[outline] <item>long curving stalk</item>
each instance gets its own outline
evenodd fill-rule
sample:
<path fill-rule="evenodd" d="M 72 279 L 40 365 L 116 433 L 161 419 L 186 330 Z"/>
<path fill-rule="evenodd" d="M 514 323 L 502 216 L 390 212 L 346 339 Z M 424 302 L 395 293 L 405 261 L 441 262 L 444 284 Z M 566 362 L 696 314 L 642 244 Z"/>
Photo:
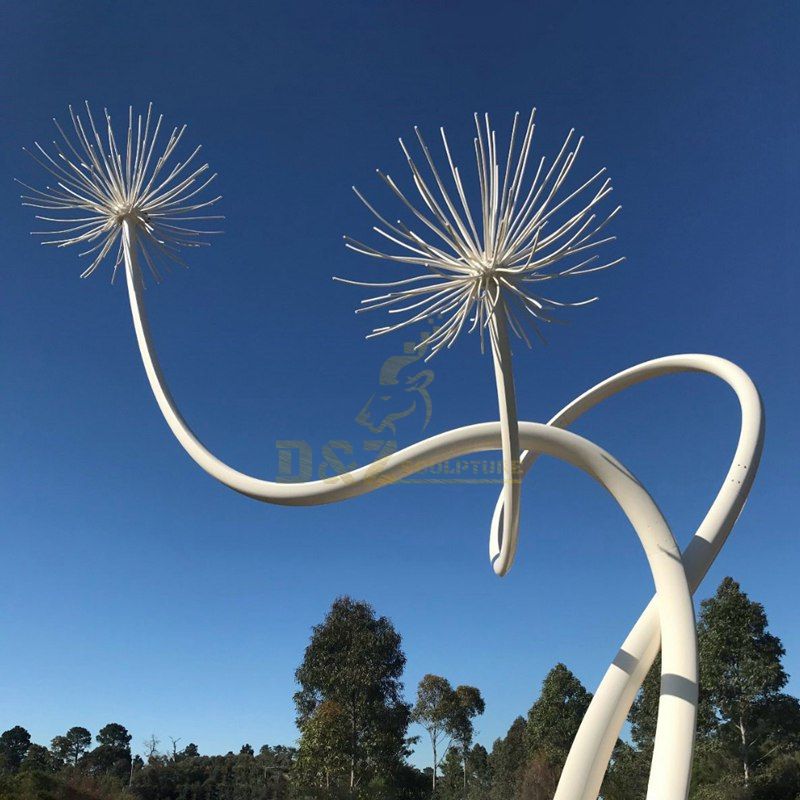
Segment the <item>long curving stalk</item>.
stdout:
<path fill-rule="evenodd" d="M 162 414 L 181 445 L 206 472 L 234 490 L 270 504 L 307 505 L 338 501 L 368 492 L 447 459 L 484 450 L 502 450 L 505 482 L 492 520 L 490 547 L 495 571 L 503 575 L 513 564 L 519 519 L 520 480 L 540 454 L 552 455 L 585 471 L 609 491 L 633 525 L 647 557 L 657 593 L 629 635 L 596 692 L 565 765 L 556 800 L 595 800 L 613 747 L 634 696 L 661 645 L 662 651 L 662 688 L 648 795 L 649 800 L 684 800 L 689 788 L 697 687 L 696 644 L 691 595 L 719 551 L 744 504 L 757 468 L 763 440 L 763 414 L 756 387 L 738 367 L 722 359 L 699 355 L 672 356 L 638 365 L 606 380 L 569 404 L 546 425 L 518 421 L 506 326 L 529 344 L 518 314 L 532 323 L 553 321 L 550 312 L 566 305 L 580 306 L 597 298 L 565 305 L 530 290 L 545 281 L 567 278 L 611 267 L 622 259 L 601 263 L 588 252 L 615 238 L 599 235 L 619 211 L 619 206 L 600 222 L 595 211 L 612 189 L 603 169 L 561 200 L 557 199 L 582 145 L 569 134 L 548 170 L 542 159 L 527 191 L 522 189 L 533 133 L 532 113 L 515 163 L 516 116 L 504 170 L 499 163 L 495 134 L 487 116 L 476 120 L 475 148 L 481 196 L 479 234 L 443 130 L 442 139 L 460 207 L 447 192 L 421 134 L 417 135 L 437 189 L 424 178 L 403 145 L 424 209 L 414 207 L 388 175 L 382 178 L 418 221 L 446 246 L 427 243 L 403 223 L 391 224 L 358 193 L 381 224 L 374 229 L 403 250 L 400 254 L 383 253 L 350 239 L 347 246 L 374 257 L 425 267 L 425 273 L 384 283 L 348 282 L 381 287 L 382 295 L 363 301 L 364 310 L 383 308 L 406 319 L 372 331 L 377 336 L 425 320 L 446 320 L 422 343 L 434 352 L 452 345 L 462 329 L 490 331 L 501 421 L 446 431 L 346 475 L 298 484 L 279 484 L 240 473 L 214 456 L 191 431 L 169 393 L 155 353 L 146 317 L 137 249 L 155 278 L 159 278 L 154 256 L 180 263 L 179 250 L 206 245 L 207 223 L 220 217 L 206 212 L 221 198 L 200 197 L 215 176 L 206 177 L 209 164 L 194 163 L 199 147 L 186 158 L 168 166 L 186 128 L 174 128 L 159 157 L 154 156 L 162 120 L 149 110 L 136 118 L 129 108 L 126 143 L 119 147 L 107 111 L 102 135 L 87 104 L 85 121 L 70 108 L 74 142 L 56 122 L 63 144 L 54 143 L 55 157 L 38 144 L 31 156 L 57 179 L 43 191 L 26 185 L 22 203 L 45 212 L 38 219 L 56 223 L 59 229 L 40 232 L 52 246 L 87 245 L 93 260 L 83 273 L 89 276 L 115 250 L 114 272 L 124 264 L 134 327 L 146 374 Z M 562 429 L 598 402 L 644 379 L 681 371 L 705 372 L 725 380 L 736 392 L 742 409 L 742 428 L 734 460 L 722 488 L 683 556 L 657 507 L 640 483 L 616 460 L 592 443 Z M 557 223 L 555 214 L 593 185 L 589 202 Z"/>
<path fill-rule="evenodd" d="M 753 382 L 743 370 L 728 360 L 703 354 L 687 354 L 658 358 L 622 371 L 592 388 L 566 406 L 549 421 L 549 425 L 565 428 L 604 400 L 634 385 L 656 377 L 685 372 L 709 374 L 725 382 L 736 393 L 741 413 L 740 434 L 730 467 L 714 501 L 682 555 L 690 590 L 694 593 L 724 544 L 746 501 L 759 465 L 764 440 L 764 413 L 761 399 Z M 568 756 L 554 800 L 593 800 L 597 797 L 611 754 L 636 694 L 659 651 L 661 618 L 655 597 L 646 608 L 622 645 L 596 692 Z M 492 523 L 492 537 L 497 538 L 501 529 L 505 497 L 498 498 Z M 529 451 L 522 454 L 521 473 L 523 478 L 538 458 L 539 452 Z M 661 779 L 654 768 L 650 783 Z M 673 688 L 666 684 L 661 690 L 668 693 Z M 682 769 L 688 769 L 688 763 L 684 761 Z"/>
<path fill-rule="evenodd" d="M 696 646 L 693 609 L 679 550 L 665 520 L 645 489 L 622 465 L 596 445 L 569 432 L 541 424 L 526 422 L 519 423 L 519 441 L 526 447 L 564 460 L 587 472 L 612 494 L 634 527 L 647 557 L 660 603 L 670 611 L 662 621 L 663 674 L 678 676 L 686 690 L 684 698 L 661 701 L 654 764 L 671 764 L 679 752 L 690 762 L 693 748 L 697 681 Z M 125 222 L 122 231 L 127 283 L 135 331 L 149 383 L 167 423 L 188 454 L 213 477 L 237 491 L 266 502 L 301 505 L 331 502 L 362 494 L 447 459 L 473 452 L 502 448 L 502 427 L 498 422 L 466 426 L 430 438 L 391 455 L 377 463 L 331 479 L 297 484 L 282 484 L 253 478 L 228 466 L 211 454 L 187 426 L 166 386 L 154 350 L 145 314 L 141 275 L 137 260 L 135 226 Z M 689 774 L 674 770 L 667 779 L 668 794 L 655 794 L 651 797 L 686 798 Z"/>
<path fill-rule="evenodd" d="M 517 549 L 521 499 L 521 481 L 519 429 L 510 345 L 504 308 L 496 308 L 490 319 L 490 340 L 496 384 L 501 432 L 503 480 L 503 507 L 501 517 L 496 529 L 496 534 L 490 537 L 490 558 L 495 574 L 503 577 L 511 567 Z"/>

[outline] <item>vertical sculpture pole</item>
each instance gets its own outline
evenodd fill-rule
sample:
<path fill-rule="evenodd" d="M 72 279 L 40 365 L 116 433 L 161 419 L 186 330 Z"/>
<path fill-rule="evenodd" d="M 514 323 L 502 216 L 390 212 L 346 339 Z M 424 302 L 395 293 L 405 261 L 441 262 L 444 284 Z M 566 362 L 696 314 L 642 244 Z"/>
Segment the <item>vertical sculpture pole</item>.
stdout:
<path fill-rule="evenodd" d="M 514 382 L 506 320 L 503 313 L 495 313 L 490 320 L 490 338 L 498 400 L 499 419 L 501 430 L 501 445 L 503 476 L 502 511 L 497 527 L 497 535 L 490 537 L 490 558 L 495 573 L 503 577 L 510 568 L 516 553 L 520 515 L 521 484 L 520 473 L 520 446 Z"/>
<path fill-rule="evenodd" d="M 184 161 L 168 166 L 186 128 L 174 128 L 160 157 L 153 158 L 162 120 L 129 114 L 126 147 L 118 148 L 108 113 L 102 137 L 87 106 L 87 123 L 70 109 L 75 142 L 58 126 L 66 147 L 57 146 L 55 157 L 37 144 L 32 157 L 58 180 L 44 191 L 28 187 L 22 203 L 47 212 L 37 218 L 62 225 L 44 243 L 61 247 L 83 243 L 94 258 L 82 275 L 90 275 L 114 252 L 114 274 L 123 265 L 136 338 L 151 389 L 168 426 L 191 458 L 212 477 L 238 492 L 269 504 L 308 505 L 339 501 L 368 492 L 450 458 L 488 450 L 502 451 L 504 480 L 490 528 L 490 554 L 495 572 L 503 576 L 514 562 L 520 518 L 520 481 L 541 453 L 561 459 L 588 473 L 611 494 L 632 524 L 647 558 L 656 594 L 628 636 L 596 692 L 565 765 L 555 800 L 595 800 L 627 712 L 660 647 L 662 654 L 662 683 L 648 800 L 684 800 L 688 796 L 697 699 L 697 644 L 691 595 L 717 555 L 742 508 L 757 470 L 763 439 L 763 413 L 757 391 L 744 372 L 724 359 L 701 355 L 678 355 L 647 362 L 610 377 L 569 404 L 545 425 L 517 419 L 509 331 L 530 345 L 521 317 L 541 336 L 538 324 L 551 322 L 553 309 L 593 302 L 563 303 L 530 291 L 542 282 L 573 277 L 616 265 L 621 258 L 600 264 L 590 251 L 614 238 L 598 236 L 619 209 L 597 222 L 594 209 L 611 191 L 609 180 L 597 183 L 603 169 L 561 200 L 558 195 L 577 157 L 582 139 L 570 150 L 572 131 L 549 168 L 542 158 L 531 184 L 523 190 L 534 127 L 532 112 L 518 154 L 514 152 L 519 117 L 514 120 L 504 171 L 499 166 L 495 131 L 476 115 L 475 149 L 482 212 L 474 217 L 443 130 L 441 136 L 457 201 L 448 192 L 419 130 L 417 136 L 432 177 L 426 181 L 401 140 L 423 208 L 415 208 L 389 176 L 379 175 L 420 224 L 440 240 L 430 245 L 403 223 L 391 224 L 356 190 L 357 195 L 380 222 L 375 231 L 401 248 L 400 254 L 387 254 L 349 238 L 347 247 L 370 256 L 422 268 L 421 274 L 381 283 L 345 280 L 351 284 L 381 287 L 382 294 L 364 301 L 360 310 L 381 309 L 406 315 L 402 321 L 373 330 L 376 336 L 422 321 L 436 320 L 438 328 L 419 344 L 435 353 L 451 346 L 463 328 L 489 335 L 498 397 L 499 421 L 463 427 L 432 436 L 368 466 L 331 479 L 293 484 L 278 483 L 247 475 L 219 460 L 195 435 L 179 411 L 159 365 L 145 311 L 141 260 L 158 280 L 157 258 L 180 262 L 180 249 L 203 244 L 208 222 L 219 217 L 205 213 L 220 197 L 203 200 L 200 195 L 215 177 L 204 178 L 209 165 L 192 165 L 199 147 Z M 716 375 L 737 392 L 742 412 L 742 427 L 733 465 L 707 515 L 683 555 L 657 506 L 640 482 L 607 452 L 564 428 L 601 401 L 643 380 L 686 370 Z M 593 185 L 590 202 L 556 222 L 554 215 Z"/>
<path fill-rule="evenodd" d="M 764 414 L 760 396 L 754 384 L 742 369 L 722 358 L 700 354 L 688 354 L 664 357 L 640 364 L 615 375 L 584 393 L 551 418 L 549 425 L 566 427 L 600 403 L 627 388 L 653 378 L 684 372 L 704 373 L 719 378 L 734 391 L 739 402 L 741 417 L 740 434 L 730 467 L 714 501 L 683 554 L 683 560 L 690 590 L 694 593 L 724 544 L 745 503 L 759 466 L 764 436 Z M 654 597 L 624 642 L 594 695 L 567 759 L 555 798 L 593 800 L 597 797 L 613 749 L 634 699 L 659 650 L 660 644 L 659 606 Z M 521 468 L 523 476 L 530 470 L 538 457 L 537 453 L 529 451 L 522 455 Z M 504 499 L 499 497 L 492 525 L 494 531 L 498 527 Z M 676 687 L 668 684 L 661 689 L 666 693 L 675 693 Z"/>

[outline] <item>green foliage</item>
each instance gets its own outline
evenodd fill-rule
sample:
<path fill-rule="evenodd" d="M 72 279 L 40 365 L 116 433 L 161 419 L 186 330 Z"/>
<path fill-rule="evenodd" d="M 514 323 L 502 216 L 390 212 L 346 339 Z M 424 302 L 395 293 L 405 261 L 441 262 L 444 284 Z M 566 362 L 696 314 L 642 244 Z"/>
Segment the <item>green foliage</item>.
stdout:
<path fill-rule="evenodd" d="M 294 766 L 296 754 L 292 748 L 263 746 L 257 756 L 247 744 L 238 755 L 200 757 L 196 745 L 191 744 L 171 757 L 164 756 L 152 757 L 146 766 L 140 757 L 133 759 L 135 767 L 132 774 L 127 732 L 121 725 L 106 726 L 98 737 L 98 747 L 80 757 L 77 766 L 59 761 L 44 747 L 32 743 L 17 773 L 0 776 L 0 800 L 143 800 L 288 800 L 292 797 L 289 776 Z M 100 753 L 107 753 L 115 749 L 128 751 L 128 766 L 125 775 L 99 769 Z M 78 736 L 66 736 L 70 741 Z"/>
<path fill-rule="evenodd" d="M 53 753 L 56 758 L 62 762 L 73 766 L 77 766 L 81 758 L 91 745 L 92 737 L 90 732 L 84 727 L 76 726 L 69 729 L 65 735 L 56 737 L 52 740 L 51 747 Z"/>
<path fill-rule="evenodd" d="M 453 713 L 449 723 L 449 729 L 454 747 L 458 752 L 462 762 L 464 774 L 464 787 L 466 790 L 467 776 L 467 760 L 470 754 L 474 735 L 474 719 L 485 712 L 485 702 L 480 692 L 476 687 L 461 685 L 456 688 L 454 695 Z"/>
<path fill-rule="evenodd" d="M 376 617 L 372 606 L 343 596 L 334 602 L 323 623 L 314 627 L 310 643 L 295 677 L 301 689 L 294 696 L 298 714 L 297 722 L 301 732 L 301 751 L 310 725 L 309 735 L 317 738 L 334 723 L 331 715 L 326 714 L 324 722 L 316 714 L 323 703 L 334 703 L 338 709 L 336 727 L 347 733 L 335 739 L 336 759 L 329 752 L 326 758 L 327 764 L 346 765 L 346 773 L 336 775 L 336 783 L 341 784 L 345 778 L 350 792 L 365 786 L 376 776 L 393 774 L 401 764 L 407 752 L 405 736 L 410 717 L 410 707 L 403 701 L 401 676 L 406 662 L 399 635 L 386 617 Z M 323 752 L 315 745 L 305 748 L 306 752 Z M 325 775 L 325 768 L 318 764 L 317 775 Z M 320 778 L 312 788 L 324 788 Z M 328 736 L 326 740 L 332 747 L 334 737 Z"/>
<path fill-rule="evenodd" d="M 456 696 L 451 684 L 446 678 L 427 673 L 420 681 L 417 691 L 417 700 L 412 711 L 411 720 L 425 729 L 431 740 L 433 759 L 431 778 L 432 792 L 436 791 L 438 769 L 443 755 L 447 755 L 447 748 L 442 746 L 445 740 L 450 736 L 451 722 L 456 710 Z"/>
<path fill-rule="evenodd" d="M 315 631 L 297 675 L 300 688 L 295 697 L 300 731 L 300 748 L 262 746 L 257 752 L 247 743 L 235 755 L 201 756 L 195 744 L 160 754 L 156 737 L 149 738 L 143 757 L 131 754 L 129 733 L 120 723 L 109 723 L 98 732 L 93 750 L 90 731 L 76 726 L 52 740 L 52 750 L 31 741 L 26 729 L 18 725 L 0 734 L 0 800 L 372 800 L 552 800 L 565 759 L 591 697 L 576 676 L 561 663 L 548 673 L 526 719 L 519 716 L 489 752 L 474 740 L 474 720 L 485 708 L 478 688 L 452 685 L 445 677 L 427 674 L 419 684 L 413 716 L 437 742 L 436 763 L 441 759 L 441 777 L 432 793 L 433 769 L 419 770 L 407 763 L 409 707 L 403 700 L 401 678 L 405 661 L 399 636 L 387 619 L 377 617 L 369 605 L 341 597 Z M 784 651 L 780 640 L 769 632 L 764 607 L 748 598 L 736 582 L 727 577 L 713 597 L 703 603 L 699 621 L 701 697 L 690 800 L 800 800 L 800 702 L 783 691 L 787 678 L 781 661 Z M 630 711 L 631 742 L 617 742 L 601 793 L 602 800 L 644 800 L 656 725 L 660 687 L 660 664 L 656 661 Z"/>
<path fill-rule="evenodd" d="M 491 770 L 488 753 L 482 745 L 477 744 L 469 750 L 465 760 L 460 749 L 454 747 L 450 748 L 442 762 L 442 775 L 438 785 L 436 794 L 437 800 L 486 800 L 491 788 Z"/>
<path fill-rule="evenodd" d="M 345 710 L 335 701 L 323 701 L 317 707 L 311 716 L 307 718 L 303 726 L 294 779 L 299 786 L 322 788 L 327 792 L 343 791 L 348 785 L 346 781 L 351 760 L 343 745 L 350 738 L 350 725 Z"/>
<path fill-rule="evenodd" d="M 784 800 L 790 798 L 794 800 L 800 797 L 800 752 L 796 751 L 792 753 L 781 753 L 771 760 L 767 766 L 760 770 L 753 780 L 752 793 L 753 800 Z"/>
<path fill-rule="evenodd" d="M 559 663 L 545 676 L 540 695 L 530 709 L 521 731 L 512 729 L 503 744 L 496 743 L 493 752 L 494 769 L 496 786 L 492 790 L 492 800 L 550 800 L 555 791 L 564 762 L 584 714 L 591 700 L 591 695 L 573 673 L 563 664 Z M 511 740 L 513 730 L 516 739 Z"/>
<path fill-rule="evenodd" d="M 125 727 L 117 723 L 109 723 L 100 730 L 96 737 L 98 746 L 84 757 L 86 761 L 86 767 L 92 772 L 115 776 L 122 780 L 129 779 L 131 771 L 131 753 L 130 746 L 131 736 Z"/>
<path fill-rule="evenodd" d="M 0 769 L 11 772 L 17 771 L 25 758 L 31 745 L 31 738 L 29 732 L 21 726 L 17 725 L 0 734 Z"/>
<path fill-rule="evenodd" d="M 632 705 L 628 719 L 631 725 L 631 738 L 639 752 L 651 755 L 655 736 L 660 690 L 661 658 L 659 654 L 645 678 L 641 687 Z"/>
<path fill-rule="evenodd" d="M 537 755 L 555 767 L 560 772 L 575 736 L 592 697 L 575 675 L 564 664 L 558 663 L 546 676 L 543 682 L 539 699 L 533 705 L 528 714 L 526 736 L 528 753 L 532 756 Z"/>
<path fill-rule="evenodd" d="M 463 800 L 464 796 L 463 779 L 463 768 L 461 755 L 455 748 L 450 747 L 441 761 L 441 777 L 438 782 L 436 790 L 437 800 Z"/>
<path fill-rule="evenodd" d="M 779 639 L 767 631 L 767 617 L 762 605 L 749 599 L 734 579 L 727 577 L 721 583 L 714 597 L 703 602 L 698 628 L 701 679 L 706 685 L 710 701 L 719 719 L 720 735 L 731 749 L 738 748 L 744 784 L 749 783 L 752 772 L 765 747 L 770 747 L 769 733 L 775 726 L 770 722 L 781 716 L 781 706 L 789 713 L 788 724 L 792 724 L 789 704 L 779 701 L 779 693 L 788 679 L 781 662 L 785 651 Z"/>
<path fill-rule="evenodd" d="M 635 800 L 642 799 L 646 796 L 649 761 L 649 755 L 644 753 L 625 742 L 619 741 L 614 751 L 609 769 L 602 785 L 601 794 L 603 800 Z"/>
<path fill-rule="evenodd" d="M 495 741 L 490 755 L 490 766 L 492 777 L 492 784 L 489 793 L 490 800 L 513 800 L 521 771 L 527 759 L 526 722 L 524 718 L 520 716 L 515 719 L 505 737 Z"/>
<path fill-rule="evenodd" d="M 21 771 L 31 772 L 50 773 L 56 771 L 58 765 L 49 749 L 36 743 L 32 743 L 29 748 L 25 757 L 20 767 Z"/>
<path fill-rule="evenodd" d="M 749 599 L 732 578 L 725 577 L 713 598 L 703 601 L 698 630 L 700 642 L 700 660 L 704 676 L 709 685 L 711 698 L 723 719 L 736 720 L 743 715 L 747 716 L 754 705 L 775 695 L 788 681 L 781 663 L 785 651 L 779 639 L 767 631 L 767 617 L 762 605 Z"/>
<path fill-rule="evenodd" d="M 392 797 L 396 800 L 428 800 L 430 793 L 430 777 L 425 771 L 421 771 L 406 763 L 405 763 L 400 765 L 394 775 Z"/>
<path fill-rule="evenodd" d="M 100 730 L 96 737 L 97 743 L 101 746 L 106 746 L 118 751 L 130 754 L 130 744 L 132 737 L 124 726 L 117 723 L 109 723 Z"/>
<path fill-rule="evenodd" d="M 0 800 L 124 800 L 123 787 L 116 780 L 107 778 L 95 778 L 71 767 L 65 767 L 57 774 L 32 770 L 21 770 L 15 775 L 0 776 Z"/>
<path fill-rule="evenodd" d="M 462 781 L 463 797 L 467 795 L 469 783 L 469 759 L 472 752 L 472 744 L 474 736 L 474 718 L 482 714 L 485 709 L 485 703 L 479 690 L 475 687 L 463 685 L 457 687 L 455 691 L 454 711 L 450 723 L 450 732 L 452 740 L 452 749 L 457 753 L 462 765 Z"/>
<path fill-rule="evenodd" d="M 238 754 L 229 753 L 224 756 L 187 755 L 185 750 L 169 760 L 145 766 L 135 773 L 129 792 L 138 800 L 287 800 L 291 795 L 288 777 L 295 759 L 295 753 L 291 748 L 263 746 L 257 755 L 250 746 L 244 746 Z M 190 751 L 195 752 L 197 746 L 190 746 Z"/>
<path fill-rule="evenodd" d="M 412 712 L 412 720 L 423 727 L 430 736 L 433 754 L 433 765 L 431 775 L 433 793 L 437 791 L 437 773 L 441 760 L 441 753 L 453 763 L 459 762 L 461 797 L 466 793 L 468 781 L 468 760 L 474 735 L 474 718 L 484 712 L 485 704 L 480 692 L 476 687 L 461 685 L 454 690 L 447 678 L 427 673 L 418 684 L 417 701 Z M 443 743 L 449 739 L 451 747 L 442 747 Z"/>
<path fill-rule="evenodd" d="M 515 789 L 515 800 L 551 800 L 557 787 L 561 769 L 541 752 L 536 752 L 527 759 L 519 772 Z"/>
<path fill-rule="evenodd" d="M 787 677 L 781 662 L 784 649 L 779 639 L 768 631 L 767 616 L 762 605 L 749 599 L 737 582 L 728 577 L 722 581 L 714 596 L 702 603 L 698 624 L 700 667 L 700 699 L 698 711 L 698 729 L 690 800 L 795 800 L 800 794 L 796 788 L 800 747 L 800 706 L 797 699 L 782 693 Z M 646 774 L 651 756 L 657 716 L 660 678 L 660 661 L 656 661 L 632 707 L 630 716 L 632 740 L 637 747 L 610 771 L 609 777 L 624 785 L 626 775 L 628 792 L 608 797 L 644 798 L 645 791 L 641 781 L 636 783 L 635 774 Z"/>
<path fill-rule="evenodd" d="M 467 757 L 467 785 L 466 800 L 486 800 L 491 788 L 492 776 L 490 758 L 486 748 L 479 744 L 475 744 Z"/>
<path fill-rule="evenodd" d="M 186 748 L 180 751 L 176 754 L 176 759 L 193 758 L 200 756 L 197 745 L 193 743 L 189 743 Z"/>
<path fill-rule="evenodd" d="M 491 775 L 488 752 L 482 745 L 476 745 L 468 751 L 465 762 L 459 749 L 455 747 L 449 748 L 441 763 L 441 776 L 438 782 L 435 797 L 439 800 L 485 800 L 491 788 Z M 427 791 L 430 795 L 430 786 Z"/>

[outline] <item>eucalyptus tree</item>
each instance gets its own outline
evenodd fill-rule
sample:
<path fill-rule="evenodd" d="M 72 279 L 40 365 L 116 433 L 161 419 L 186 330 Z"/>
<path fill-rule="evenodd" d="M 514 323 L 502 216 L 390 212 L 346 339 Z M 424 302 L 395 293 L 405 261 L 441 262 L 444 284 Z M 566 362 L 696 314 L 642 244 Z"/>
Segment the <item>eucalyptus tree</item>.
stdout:
<path fill-rule="evenodd" d="M 592 697 L 577 677 L 564 664 L 559 663 L 549 671 L 543 680 L 540 695 L 531 707 L 525 722 L 516 721 L 507 738 L 511 740 L 505 748 L 497 742 L 493 751 L 493 760 L 497 768 L 504 749 L 513 744 L 516 758 L 512 760 L 506 754 L 506 759 L 512 761 L 505 768 L 505 774 L 496 775 L 503 788 L 492 793 L 499 799 L 536 800 L 553 796 L 569 750 Z"/>
<path fill-rule="evenodd" d="M 787 678 L 781 662 L 784 650 L 779 638 L 768 631 L 767 616 L 762 605 L 749 599 L 736 581 L 727 576 L 720 584 L 714 596 L 702 602 L 698 623 L 700 667 L 700 692 L 698 710 L 698 732 L 692 791 L 699 796 L 717 794 L 728 796 L 743 792 L 762 798 L 795 797 L 800 791 L 800 706 L 797 699 L 782 692 Z M 657 659 L 642 686 L 629 715 L 634 750 L 626 753 L 612 769 L 618 784 L 625 770 L 632 774 L 645 771 L 652 755 L 660 689 L 660 663 Z"/>
<path fill-rule="evenodd" d="M 768 621 L 763 605 L 750 599 L 733 578 L 725 577 L 714 596 L 702 602 L 698 629 L 701 678 L 707 689 L 709 699 L 718 717 L 722 735 L 733 733 L 738 745 L 741 774 L 745 786 L 750 782 L 755 759 L 759 758 L 770 728 L 783 716 L 792 727 L 792 699 L 780 694 L 789 679 L 781 663 L 785 650 L 779 638 L 768 631 Z M 774 724 L 764 724 L 770 716 Z"/>
<path fill-rule="evenodd" d="M 529 755 L 539 754 L 560 769 L 563 765 L 581 722 L 592 698 L 581 682 L 563 663 L 558 663 L 544 678 L 540 695 L 528 712 L 526 735 Z"/>
<path fill-rule="evenodd" d="M 322 703 L 334 703 L 340 708 L 347 733 L 338 743 L 338 753 L 347 761 L 348 787 L 351 794 L 376 774 L 391 774 L 401 763 L 407 752 L 405 737 L 411 710 L 403 699 L 401 678 L 406 659 L 401 647 L 401 638 L 388 618 L 377 616 L 369 604 L 342 597 L 335 600 L 324 621 L 313 628 L 312 637 L 295 675 L 300 688 L 294 697 L 301 736 L 300 750 L 309 725 Z"/>
<path fill-rule="evenodd" d="M 456 707 L 456 699 L 455 692 L 450 682 L 444 677 L 427 673 L 420 681 L 417 691 L 417 699 L 412 711 L 412 720 L 424 728 L 430 739 L 433 757 L 432 776 L 432 791 L 436 792 L 439 764 L 446 755 L 448 748 L 442 745 L 450 740 L 453 718 Z"/>
<path fill-rule="evenodd" d="M 468 760 L 471 752 L 475 730 L 474 725 L 474 719 L 485 712 L 485 702 L 479 690 L 472 686 L 462 685 L 457 687 L 455 691 L 453 714 L 450 723 L 450 731 L 453 743 L 461 760 L 463 777 L 463 789 L 466 796 L 468 778 Z"/>
<path fill-rule="evenodd" d="M 527 725 L 524 717 L 520 716 L 514 720 L 505 737 L 495 740 L 489 757 L 492 780 L 489 796 L 491 800 L 512 800 L 520 771 L 524 765 L 527 755 L 526 731 Z"/>

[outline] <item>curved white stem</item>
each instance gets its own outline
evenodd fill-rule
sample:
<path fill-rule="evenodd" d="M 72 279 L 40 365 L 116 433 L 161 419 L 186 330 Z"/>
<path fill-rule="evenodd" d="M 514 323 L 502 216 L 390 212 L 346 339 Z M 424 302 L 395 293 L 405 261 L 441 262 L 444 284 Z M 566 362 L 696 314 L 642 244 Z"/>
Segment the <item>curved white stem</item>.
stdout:
<path fill-rule="evenodd" d="M 693 745 L 697 685 L 696 644 L 690 589 L 694 590 L 713 560 L 741 510 L 757 466 L 763 435 L 763 420 L 759 395 L 747 376 L 734 364 L 712 356 L 688 355 L 654 360 L 627 370 L 598 385 L 562 410 L 547 426 L 529 422 L 517 423 L 519 442 L 529 450 L 521 456 L 522 475 L 540 454 L 552 455 L 585 470 L 613 495 L 635 528 L 646 553 L 656 588 L 656 596 L 635 626 L 597 692 L 568 759 L 556 797 L 560 800 L 595 800 L 613 745 L 637 690 L 659 648 L 659 631 L 662 648 L 662 691 L 648 798 L 686 798 Z M 643 487 L 620 464 L 594 444 L 561 429 L 606 397 L 648 378 L 679 371 L 709 372 L 728 382 L 738 394 L 743 414 L 742 432 L 729 476 L 683 558 L 659 511 Z M 368 492 L 444 460 L 476 451 L 505 449 L 514 454 L 509 425 L 486 423 L 451 430 L 410 446 L 374 464 L 331 479 L 295 484 L 283 484 L 254 478 L 229 467 L 208 451 L 187 426 L 167 389 L 151 341 L 143 303 L 141 277 L 135 254 L 135 230 L 125 221 L 123 235 L 127 283 L 135 331 L 148 379 L 164 418 L 183 448 L 206 472 L 234 490 L 268 503 L 306 505 L 332 502 Z M 492 534 L 497 545 L 515 547 L 515 540 L 504 536 L 503 508 L 507 493 L 505 485 L 493 517 Z M 499 396 L 508 420 L 517 418 Z"/>
<path fill-rule="evenodd" d="M 574 400 L 552 418 L 548 425 L 566 427 L 602 401 L 635 384 L 660 376 L 684 372 L 697 372 L 712 375 L 727 383 L 737 395 L 741 412 L 741 427 L 737 446 L 727 475 L 713 503 L 683 554 L 683 560 L 691 592 L 695 591 L 722 547 L 744 505 L 756 474 L 763 446 L 764 417 L 761 399 L 755 386 L 746 373 L 733 363 L 722 358 L 700 354 L 688 354 L 658 358 L 627 369 L 605 380 Z M 596 692 L 567 759 L 554 800 L 593 800 L 597 797 L 612 751 L 636 694 L 659 651 L 660 625 L 658 604 L 654 598 L 644 611 L 622 646 Z M 654 757 L 651 785 L 664 770 L 676 770 L 680 766 L 670 759 L 657 765 Z M 529 451 L 522 454 L 521 471 L 523 477 L 537 460 L 539 454 Z M 493 536 L 502 525 L 503 495 L 497 501 L 492 524 Z M 671 691 L 667 685 L 662 691 Z"/>
<path fill-rule="evenodd" d="M 503 479 L 503 508 L 500 521 L 492 529 L 489 546 L 491 563 L 496 574 L 502 577 L 507 573 L 513 562 L 517 547 L 520 516 L 521 480 L 519 430 L 510 346 L 504 308 L 497 303 L 489 321 L 490 337 L 498 400 L 499 417 L 501 432 Z"/>

